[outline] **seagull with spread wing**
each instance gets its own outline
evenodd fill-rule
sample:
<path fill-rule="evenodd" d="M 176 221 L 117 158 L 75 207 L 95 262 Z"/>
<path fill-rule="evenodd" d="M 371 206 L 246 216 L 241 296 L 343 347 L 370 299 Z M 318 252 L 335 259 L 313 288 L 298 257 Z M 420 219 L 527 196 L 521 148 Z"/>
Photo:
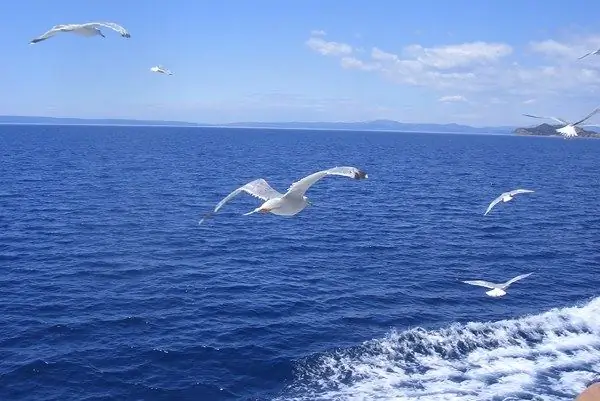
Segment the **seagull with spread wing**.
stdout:
<path fill-rule="evenodd" d="M 206 215 L 200 220 L 200 224 L 208 217 L 219 210 L 227 202 L 243 191 L 264 201 L 263 205 L 243 215 L 248 215 L 259 212 L 262 213 L 270 213 L 282 216 L 291 216 L 295 215 L 304 209 L 310 203 L 305 194 L 308 189 L 318 181 L 323 178 L 330 175 L 343 176 L 359 180 L 368 178 L 367 173 L 354 167 L 343 166 L 345 167 L 336 167 L 314 173 L 292 184 L 284 195 L 274 189 L 263 179 L 257 179 L 246 184 L 237 189 L 232 192 L 217 204 L 214 210 Z"/>
<path fill-rule="evenodd" d="M 507 202 L 513 199 L 515 195 L 520 194 L 527 193 L 531 193 L 535 192 L 533 190 L 521 189 L 517 189 L 511 191 L 502 193 L 502 194 L 493 200 L 489 205 L 485 213 L 484 212 L 484 216 L 488 214 L 495 205 L 502 201 L 503 202 Z"/>
<path fill-rule="evenodd" d="M 531 275 L 533 273 L 526 273 L 513 278 L 504 283 L 499 284 L 485 281 L 481 280 L 468 280 L 462 282 L 467 284 L 489 288 L 490 290 L 485 293 L 491 297 L 500 297 L 506 295 L 506 291 L 510 285 L 514 283 Z"/>
<path fill-rule="evenodd" d="M 168 75 L 173 75 L 173 73 L 169 70 L 160 65 L 149 68 L 151 69 L 150 70 L 150 71 L 158 73 L 160 73 Z"/>
<path fill-rule="evenodd" d="M 57 25 L 42 35 L 30 41 L 30 44 L 35 44 L 50 38 L 61 32 L 71 32 L 86 37 L 100 36 L 105 37 L 100 28 L 108 28 L 115 31 L 125 38 L 130 38 L 129 32 L 123 27 L 115 23 L 109 22 L 90 22 L 92 23 L 76 24 L 69 24 Z"/>
<path fill-rule="evenodd" d="M 599 112 L 600 112 L 600 108 L 595 108 L 592 112 L 582 119 L 574 123 L 570 123 L 567 121 L 561 118 L 549 116 L 539 116 L 527 114 L 524 114 L 524 116 L 540 119 L 550 119 L 566 125 L 562 127 L 555 130 L 566 138 L 570 138 L 578 136 L 576 129 L 576 126 L 578 126 Z M 589 126 L 588 124 L 583 126 Z"/>

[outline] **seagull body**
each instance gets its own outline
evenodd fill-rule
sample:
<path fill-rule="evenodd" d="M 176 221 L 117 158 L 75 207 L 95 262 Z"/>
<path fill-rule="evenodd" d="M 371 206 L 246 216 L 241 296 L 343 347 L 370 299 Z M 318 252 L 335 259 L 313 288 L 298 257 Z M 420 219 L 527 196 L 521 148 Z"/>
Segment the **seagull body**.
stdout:
<path fill-rule="evenodd" d="M 88 37 L 98 36 L 105 37 L 100 28 L 109 28 L 115 31 L 125 38 L 130 38 L 129 32 L 121 26 L 117 24 L 109 22 L 91 22 L 93 23 L 75 24 L 69 24 L 57 25 L 42 35 L 30 41 L 30 44 L 34 44 L 50 38 L 61 32 L 71 32 L 81 36 Z"/>
<path fill-rule="evenodd" d="M 525 193 L 530 193 L 534 192 L 533 190 L 521 189 L 518 189 L 503 193 L 502 194 L 493 200 L 489 205 L 485 213 L 484 212 L 484 216 L 488 214 L 494 206 L 500 202 L 504 202 L 505 203 L 513 199 L 515 195 Z"/>
<path fill-rule="evenodd" d="M 580 60 L 588 56 L 593 55 L 600 55 L 600 49 L 593 51 L 586 54 L 578 58 L 578 60 Z"/>
<path fill-rule="evenodd" d="M 578 126 L 599 112 L 600 112 L 600 108 L 595 108 L 592 112 L 582 119 L 574 123 L 571 123 L 561 118 L 550 116 L 539 116 L 527 114 L 523 114 L 526 116 L 539 119 L 550 119 L 558 122 L 565 125 L 562 127 L 555 130 L 566 138 L 572 138 L 578 136 L 576 126 Z"/>
<path fill-rule="evenodd" d="M 264 201 L 262 205 L 254 210 L 244 214 L 246 216 L 257 212 L 264 213 L 270 213 L 281 216 L 293 216 L 300 212 L 310 203 L 305 194 L 308 189 L 319 180 L 329 175 L 344 176 L 356 179 L 363 179 L 368 178 L 367 173 L 354 167 L 336 167 L 314 173 L 300 180 L 293 183 L 285 194 L 280 193 L 274 189 L 263 179 L 257 179 L 246 184 L 233 191 L 217 204 L 214 210 L 202 218 L 200 224 L 208 217 L 219 210 L 224 204 L 242 192 L 245 192 Z"/>
<path fill-rule="evenodd" d="M 518 281 L 531 275 L 533 273 L 527 273 L 513 278 L 504 283 L 497 284 L 481 280 L 468 280 L 462 282 L 467 284 L 489 288 L 490 290 L 485 293 L 491 297 L 500 297 L 506 295 L 506 291 L 510 285 L 517 281 Z"/>
<path fill-rule="evenodd" d="M 153 72 L 160 73 L 168 75 L 173 75 L 173 73 L 169 70 L 159 65 L 157 66 L 152 67 L 149 69 Z"/>

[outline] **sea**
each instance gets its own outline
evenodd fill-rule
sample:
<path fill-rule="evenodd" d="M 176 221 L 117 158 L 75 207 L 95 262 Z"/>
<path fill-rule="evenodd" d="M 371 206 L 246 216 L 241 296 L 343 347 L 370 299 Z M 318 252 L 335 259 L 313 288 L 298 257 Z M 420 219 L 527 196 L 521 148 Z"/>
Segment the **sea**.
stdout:
<path fill-rule="evenodd" d="M 0 400 L 9 400 L 392 401 L 571 400 L 600 375 L 600 140 L 491 135 L 158 127 L 0 125 Z M 260 200 L 241 193 L 201 226 L 198 221 L 231 191 L 256 178 L 264 178 L 279 192 L 306 175 L 335 166 L 355 166 L 369 173 L 366 180 L 327 176 L 306 192 L 312 205 L 293 217 L 245 213 L 260 205 Z M 486 289 L 461 282 L 480 279 L 501 283 L 524 272 L 534 274 L 512 285 L 504 298 L 486 297 Z M 536 191 L 497 205 L 487 216 L 483 215 L 489 203 L 502 192 L 520 188 Z"/>

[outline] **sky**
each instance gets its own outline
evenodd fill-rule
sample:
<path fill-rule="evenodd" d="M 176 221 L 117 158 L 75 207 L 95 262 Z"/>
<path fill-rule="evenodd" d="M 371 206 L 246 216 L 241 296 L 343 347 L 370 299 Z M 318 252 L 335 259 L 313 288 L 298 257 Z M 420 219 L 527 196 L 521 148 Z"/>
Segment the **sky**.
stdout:
<path fill-rule="evenodd" d="M 600 47 L 600 2 L 585 0 L 423 0 L 415 1 L 383 0 L 265 0 L 139 1 L 23 0 L 5 5 L 0 16 L 0 47 L 4 54 L 0 69 L 0 115 L 150 119 L 216 123 L 260 121 L 358 121 L 385 119 L 414 123 L 458 123 L 478 126 L 501 125 L 530 125 L 542 122 L 524 117 L 523 113 L 557 116 L 572 121 L 584 116 L 600 104 L 600 56 L 579 57 Z M 96 37 L 87 38 L 65 33 L 34 45 L 27 44 L 56 24 L 112 21 L 125 27 L 132 35 L 128 40 L 105 28 L 106 38 Z M 175 73 L 169 77 L 150 72 L 150 67 L 161 64 Z M 600 122 L 600 114 L 589 123 Z"/>

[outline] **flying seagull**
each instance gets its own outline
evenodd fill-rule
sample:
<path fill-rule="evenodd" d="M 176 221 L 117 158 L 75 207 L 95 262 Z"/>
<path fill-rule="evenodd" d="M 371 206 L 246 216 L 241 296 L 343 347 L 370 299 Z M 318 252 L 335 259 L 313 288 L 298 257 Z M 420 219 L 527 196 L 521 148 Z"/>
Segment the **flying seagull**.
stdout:
<path fill-rule="evenodd" d="M 502 194 L 493 200 L 489 205 L 485 213 L 484 212 L 484 216 L 488 214 L 493 207 L 498 203 L 502 201 L 503 202 L 507 202 L 513 199 L 514 196 L 518 194 L 529 193 L 533 193 L 534 191 L 533 190 L 521 189 L 518 189 L 503 193 Z"/>
<path fill-rule="evenodd" d="M 510 285 L 518 281 L 531 275 L 533 273 L 526 273 L 513 278 L 504 283 L 497 284 L 481 280 L 468 280 L 462 282 L 467 284 L 489 288 L 490 290 L 485 293 L 491 297 L 500 297 L 506 295 L 506 291 Z"/>
<path fill-rule="evenodd" d="M 245 192 L 264 201 L 262 205 L 250 212 L 243 214 L 248 215 L 258 212 L 263 213 L 271 213 L 282 216 L 291 216 L 295 215 L 304 209 L 310 203 L 305 194 L 308 189 L 319 180 L 329 175 L 344 176 L 359 180 L 368 178 L 367 173 L 354 167 L 343 166 L 345 167 L 336 167 L 314 173 L 295 182 L 291 185 L 285 194 L 280 193 L 274 189 L 263 179 L 257 179 L 246 184 L 237 189 L 232 192 L 217 204 L 214 210 L 206 215 L 200 220 L 200 224 L 208 217 L 219 210 L 223 205 L 241 192 Z"/>
<path fill-rule="evenodd" d="M 165 68 L 160 65 L 152 67 L 149 69 L 153 72 L 160 73 L 168 75 L 173 75 L 173 73 L 169 70 Z"/>
<path fill-rule="evenodd" d="M 76 24 L 69 24 L 57 25 L 42 35 L 30 41 L 30 44 L 34 44 L 52 37 L 58 33 L 63 32 L 72 32 L 81 36 L 90 37 L 98 35 L 104 37 L 106 37 L 99 28 L 109 28 L 115 31 L 125 38 L 130 38 L 129 32 L 124 28 L 116 23 L 108 22 L 90 22 L 92 23 Z"/>
<path fill-rule="evenodd" d="M 541 119 L 550 119 L 566 125 L 562 127 L 555 130 L 567 138 L 570 138 L 578 136 L 577 132 L 575 127 L 584 122 L 599 112 L 600 112 L 600 108 L 596 108 L 589 114 L 584 118 L 574 123 L 570 123 L 567 121 L 561 118 L 551 116 L 545 117 L 547 116 L 539 116 L 527 114 L 524 114 L 524 116 Z"/>
<path fill-rule="evenodd" d="M 597 50 L 593 51 L 592 51 L 578 58 L 578 60 L 580 60 L 588 56 L 593 55 L 600 55 L 600 49 Z"/>

